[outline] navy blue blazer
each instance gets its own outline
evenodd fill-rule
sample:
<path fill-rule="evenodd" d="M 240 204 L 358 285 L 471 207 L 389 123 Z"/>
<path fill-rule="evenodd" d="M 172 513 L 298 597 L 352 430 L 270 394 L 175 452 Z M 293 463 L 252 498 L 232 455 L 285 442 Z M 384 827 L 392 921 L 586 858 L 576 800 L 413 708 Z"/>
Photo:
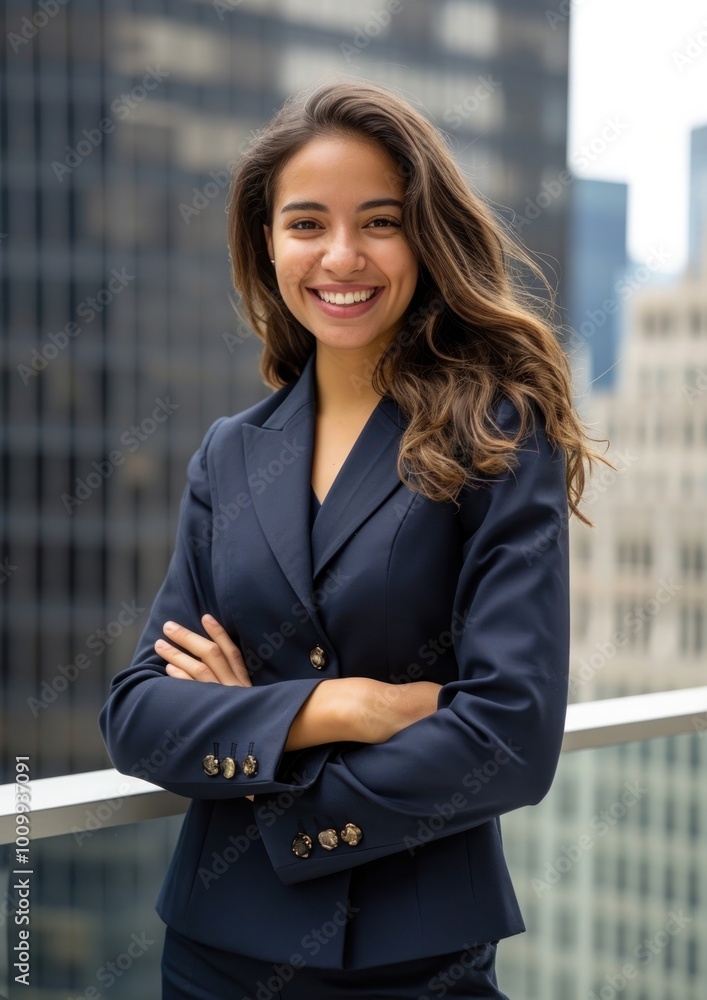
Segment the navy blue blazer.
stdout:
<path fill-rule="evenodd" d="M 309 514 L 315 407 L 314 352 L 299 378 L 239 414 L 215 420 L 188 465 L 174 553 L 130 665 L 114 676 L 99 727 L 115 768 L 192 799 L 156 906 L 161 918 L 179 932 L 220 948 L 296 965 L 296 954 L 313 967 L 357 968 L 440 954 L 525 931 L 502 849 L 499 815 L 543 799 L 555 775 L 564 730 L 569 664 L 568 513 L 563 452 L 550 447 L 539 408 L 516 469 L 460 496 L 462 505 L 433 501 L 405 487 L 396 471 L 398 445 L 406 422 L 392 397 L 382 396 L 336 477 L 310 530 Z M 291 723 L 307 697 L 323 678 L 366 675 L 386 682 L 433 681 L 441 684 L 437 711 L 376 746 L 343 741 L 297 751 L 283 750 Z M 243 688 L 171 678 L 153 645 L 168 618 L 204 635 L 200 617 L 208 611 L 223 624 L 243 653 L 254 687 Z M 201 763 L 206 754 L 232 754 L 239 767 L 234 777 L 206 774 Z M 516 430 L 519 413 L 506 397 L 495 414 L 501 428 Z M 245 774 L 241 764 L 248 753 L 257 760 L 257 774 Z"/>

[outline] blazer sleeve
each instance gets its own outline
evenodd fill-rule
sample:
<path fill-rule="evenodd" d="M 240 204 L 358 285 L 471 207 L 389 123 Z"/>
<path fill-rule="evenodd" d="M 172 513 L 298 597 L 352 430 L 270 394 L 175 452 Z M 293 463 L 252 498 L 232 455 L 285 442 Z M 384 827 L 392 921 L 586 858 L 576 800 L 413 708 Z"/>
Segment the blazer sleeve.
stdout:
<path fill-rule="evenodd" d="M 208 446 L 224 416 L 213 423 L 187 466 L 187 482 L 181 499 L 175 548 L 164 579 L 154 601 L 130 666 L 118 673 L 111 682 L 108 698 L 99 715 L 99 728 L 114 766 L 121 772 L 139 777 L 188 798 L 224 798 L 291 789 L 293 782 L 280 780 L 279 765 L 294 762 L 295 754 L 283 752 L 289 729 L 301 706 L 322 678 L 296 679 L 253 687 L 227 687 L 220 684 L 173 678 L 166 673 L 166 662 L 154 649 L 155 640 L 163 636 L 162 625 L 171 619 L 204 636 L 201 616 L 208 612 L 218 617 L 218 603 L 211 571 L 211 556 L 208 527 L 211 522 L 212 501 L 208 464 Z M 257 775 L 247 777 L 240 768 L 230 781 L 216 780 L 205 773 L 201 760 L 213 750 L 214 739 L 219 742 L 221 757 L 229 753 L 232 741 L 237 741 L 239 758 L 249 752 L 250 743 L 258 763 Z M 298 786 L 306 787 L 314 777 L 312 762 L 303 760 L 296 770 Z"/>
<path fill-rule="evenodd" d="M 551 448 L 540 411 L 536 406 L 534 426 L 518 454 L 519 465 L 481 489 L 466 491 L 460 512 L 464 525 L 463 561 L 455 593 L 453 621 L 464 624 L 451 630 L 460 677 L 440 689 L 437 711 L 381 744 L 314 748 L 308 757 L 317 779 L 295 797 L 293 806 L 276 817 L 264 807 L 254 810 L 265 847 L 282 883 L 296 883 L 359 865 L 477 826 L 514 809 L 540 802 L 551 786 L 559 759 L 566 715 L 569 662 L 569 594 L 568 515 L 564 452 Z M 317 841 L 318 832 L 331 829 L 339 834 L 351 822 L 363 833 L 359 844 L 342 842 L 328 851 Z M 520 417 L 508 399 L 503 401 L 497 415 L 498 426 L 509 427 Z M 297 857 L 292 840 L 302 833 L 313 841 L 308 857 Z"/>

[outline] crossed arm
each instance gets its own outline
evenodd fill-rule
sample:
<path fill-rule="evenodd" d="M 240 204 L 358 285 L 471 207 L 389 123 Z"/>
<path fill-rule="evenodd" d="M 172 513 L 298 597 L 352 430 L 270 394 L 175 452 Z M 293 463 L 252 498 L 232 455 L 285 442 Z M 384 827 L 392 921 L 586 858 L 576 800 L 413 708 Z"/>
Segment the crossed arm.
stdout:
<path fill-rule="evenodd" d="M 339 741 L 353 741 L 371 744 L 384 742 L 402 729 L 436 711 L 441 685 L 424 680 L 402 685 L 382 682 L 363 677 L 325 679 L 317 685 L 301 706 L 290 727 L 284 750 L 296 750 Z M 184 652 L 164 639 L 155 641 L 155 651 L 167 662 L 166 673 L 173 678 L 241 687 L 252 686 L 241 652 L 223 627 L 207 613 L 200 619 L 209 639 L 175 622 L 164 622 L 163 633 L 189 652 Z"/>
<path fill-rule="evenodd" d="M 298 788 L 293 807 L 277 817 L 255 810 L 261 836 L 279 878 L 287 884 L 315 878 L 401 851 L 415 837 L 421 817 L 432 816 L 439 801 L 458 803 L 435 839 L 483 824 L 510 810 L 539 801 L 546 794 L 557 766 L 563 733 L 569 661 L 568 528 L 564 461 L 553 453 L 541 422 L 536 427 L 535 446 L 519 452 L 519 467 L 470 499 L 454 610 L 467 624 L 453 639 L 460 678 L 443 686 L 429 682 L 389 684 L 368 678 L 299 678 L 252 687 L 238 648 L 218 622 L 201 612 L 219 607 L 207 560 L 198 561 L 187 540 L 211 509 L 210 465 L 219 459 L 206 453 L 218 421 L 190 463 L 175 554 L 131 665 L 114 678 L 99 724 L 115 766 L 127 774 L 176 718 L 190 735 L 162 763 L 150 781 L 192 798 L 228 799 L 244 796 L 249 786 L 256 797 Z M 221 782 L 204 775 L 198 748 L 240 732 L 258 738 L 258 774 Z M 306 863 L 292 854 L 291 841 L 299 829 L 315 839 L 323 824 L 334 829 L 353 818 L 365 831 L 365 843 L 346 851 L 315 851 Z M 475 780 L 489 765 L 494 769 L 494 781 Z M 156 640 L 162 629 L 171 641 L 161 647 Z M 168 617 L 176 619 L 176 631 L 164 628 Z M 513 422 L 513 410 L 504 408 L 504 422 Z M 219 686 L 241 687 L 229 697 Z"/>

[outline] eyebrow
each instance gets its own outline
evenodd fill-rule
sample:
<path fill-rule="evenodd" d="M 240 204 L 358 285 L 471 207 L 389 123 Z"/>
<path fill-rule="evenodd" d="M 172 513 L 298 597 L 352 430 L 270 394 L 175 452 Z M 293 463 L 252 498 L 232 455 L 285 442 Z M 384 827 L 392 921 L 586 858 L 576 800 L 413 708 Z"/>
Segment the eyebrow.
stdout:
<path fill-rule="evenodd" d="M 327 212 L 328 208 L 322 203 L 314 201 L 297 201 L 286 204 L 281 210 L 281 214 L 291 211 L 316 211 Z M 393 198 L 382 198 L 368 201 L 361 204 L 354 210 L 358 213 L 372 209 L 389 206 L 403 208 L 403 204 L 400 200 Z"/>

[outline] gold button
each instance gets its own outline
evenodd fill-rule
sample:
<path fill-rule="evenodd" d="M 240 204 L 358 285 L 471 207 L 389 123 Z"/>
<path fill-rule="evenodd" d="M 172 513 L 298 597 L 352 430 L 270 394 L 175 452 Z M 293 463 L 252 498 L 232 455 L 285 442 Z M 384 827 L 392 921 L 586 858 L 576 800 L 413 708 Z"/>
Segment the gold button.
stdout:
<path fill-rule="evenodd" d="M 249 753 L 244 759 L 242 766 L 243 773 L 248 777 L 256 775 L 258 770 L 258 763 L 256 758 Z"/>
<path fill-rule="evenodd" d="M 310 651 L 310 661 L 313 667 L 318 670 L 323 668 L 326 662 L 326 654 L 324 649 L 321 646 L 317 645 Z"/>
<path fill-rule="evenodd" d="M 318 841 L 323 848 L 327 850 L 333 850 L 338 846 L 339 840 L 338 835 L 335 829 L 329 828 L 318 833 Z"/>
<path fill-rule="evenodd" d="M 218 775 L 219 771 L 219 760 L 214 754 L 207 754 L 202 761 L 202 766 L 205 773 L 210 776 Z"/>
<path fill-rule="evenodd" d="M 306 834 L 299 832 L 292 842 L 291 848 L 294 854 L 301 858 L 305 858 L 309 857 L 313 844 L 312 839 Z"/>
<path fill-rule="evenodd" d="M 220 763 L 220 769 L 223 776 L 229 779 L 233 777 L 237 770 L 237 763 L 232 757 L 226 756 Z"/>
<path fill-rule="evenodd" d="M 344 828 L 340 834 L 342 840 L 351 846 L 356 846 L 361 842 L 363 835 L 361 828 L 352 823 L 346 823 Z"/>

